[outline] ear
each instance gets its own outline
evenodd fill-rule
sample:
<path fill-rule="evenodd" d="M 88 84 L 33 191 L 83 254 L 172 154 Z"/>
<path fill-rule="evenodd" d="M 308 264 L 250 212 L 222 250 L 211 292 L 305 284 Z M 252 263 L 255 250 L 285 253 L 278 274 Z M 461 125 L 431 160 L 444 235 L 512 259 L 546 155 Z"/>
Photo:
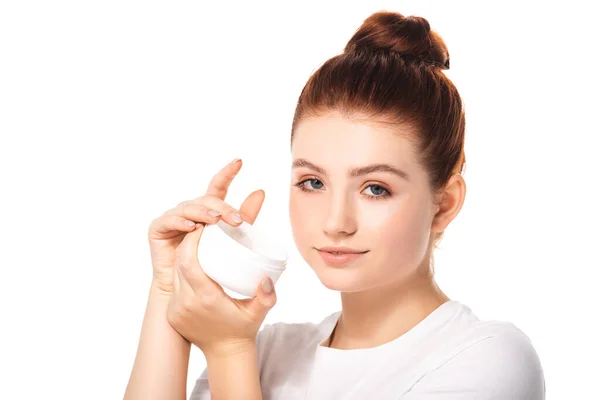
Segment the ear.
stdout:
<path fill-rule="evenodd" d="M 439 202 L 437 206 L 438 210 L 434 217 L 431 228 L 432 232 L 443 232 L 453 219 L 454 219 L 461 209 L 466 195 L 466 184 L 461 174 L 457 173 L 451 177 L 442 193 L 438 195 Z"/>

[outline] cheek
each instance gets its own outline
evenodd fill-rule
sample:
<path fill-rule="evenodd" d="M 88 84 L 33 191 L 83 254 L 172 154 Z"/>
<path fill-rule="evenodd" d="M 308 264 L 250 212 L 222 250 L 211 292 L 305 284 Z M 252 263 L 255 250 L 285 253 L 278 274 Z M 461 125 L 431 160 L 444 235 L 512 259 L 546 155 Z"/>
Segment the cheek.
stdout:
<path fill-rule="evenodd" d="M 395 222 L 400 219 L 400 214 L 406 207 L 401 199 L 393 201 L 381 200 L 372 200 L 361 202 L 361 214 L 364 220 L 360 222 L 363 228 L 384 233 L 390 229 L 394 229 Z"/>
<path fill-rule="evenodd" d="M 301 217 L 302 210 L 299 208 L 299 204 L 297 198 L 292 191 L 291 193 L 290 191 L 289 204 L 289 213 L 291 225 L 292 230 L 296 230 L 296 228 Z"/>
<path fill-rule="evenodd" d="M 300 248 L 305 243 L 309 234 L 309 225 L 314 219 L 314 213 L 310 211 L 315 209 L 306 202 L 306 200 L 302 193 L 297 193 L 297 189 L 293 188 L 291 189 L 289 199 L 289 207 L 290 223 L 295 242 Z"/>
<path fill-rule="evenodd" d="M 361 226 L 371 232 L 369 235 L 375 240 L 371 243 L 379 249 L 380 254 L 386 254 L 395 260 L 392 264 L 401 265 L 419 262 L 426 253 L 429 241 L 429 232 L 426 211 L 418 201 L 411 202 L 409 198 L 403 198 L 396 201 L 382 202 L 383 204 L 369 204 L 364 207 L 370 208 L 361 214 L 369 216 L 362 221 Z"/>

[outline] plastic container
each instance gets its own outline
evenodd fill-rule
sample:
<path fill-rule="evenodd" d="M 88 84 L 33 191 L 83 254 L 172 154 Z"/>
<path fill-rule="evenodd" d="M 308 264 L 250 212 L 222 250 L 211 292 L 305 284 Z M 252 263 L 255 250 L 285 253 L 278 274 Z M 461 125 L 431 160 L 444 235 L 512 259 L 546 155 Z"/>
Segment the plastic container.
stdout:
<path fill-rule="evenodd" d="M 200 264 L 204 272 L 224 288 L 246 297 L 254 297 L 260 283 L 264 276 L 269 276 L 275 284 L 287 266 L 288 255 L 283 246 L 269 235 L 244 221 L 237 227 L 232 226 L 220 219 L 217 224 L 206 226 L 199 243 L 198 256 Z"/>

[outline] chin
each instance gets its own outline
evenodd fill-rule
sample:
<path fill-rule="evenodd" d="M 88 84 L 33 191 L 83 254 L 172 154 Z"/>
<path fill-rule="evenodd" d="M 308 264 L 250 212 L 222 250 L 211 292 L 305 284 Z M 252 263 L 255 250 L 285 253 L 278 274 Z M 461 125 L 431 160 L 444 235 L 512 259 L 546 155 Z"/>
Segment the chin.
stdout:
<path fill-rule="evenodd" d="M 337 277 L 328 276 L 324 276 L 317 274 L 320 281 L 327 289 L 340 292 L 357 292 L 363 290 L 354 280 L 348 279 L 344 279 Z"/>
<path fill-rule="evenodd" d="M 341 292 L 359 292 L 367 289 L 369 287 L 365 284 L 369 281 L 361 272 L 365 272 L 362 268 L 345 267 L 331 267 L 324 263 L 322 258 L 311 260 L 310 265 L 320 281 L 325 287 L 331 290 Z"/>

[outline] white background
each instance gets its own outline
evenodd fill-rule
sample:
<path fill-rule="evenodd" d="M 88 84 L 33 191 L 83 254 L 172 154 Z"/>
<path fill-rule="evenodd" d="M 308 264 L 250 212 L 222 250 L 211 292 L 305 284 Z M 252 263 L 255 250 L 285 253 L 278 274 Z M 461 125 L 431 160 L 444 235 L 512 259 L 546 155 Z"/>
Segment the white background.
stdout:
<path fill-rule="evenodd" d="M 261 187 L 267 198 L 256 224 L 272 229 L 284 238 L 292 260 L 277 286 L 278 302 L 265 321 L 317 321 L 340 307 L 338 293 L 325 290 L 294 248 L 288 218 L 290 125 L 297 97 L 310 74 L 328 58 L 341 52 L 348 39 L 368 15 L 382 8 L 425 17 L 447 42 L 451 56 L 450 76 L 463 96 L 467 111 L 466 172 L 468 191 L 463 209 L 447 230 L 436 260 L 437 280 L 449 296 L 470 306 L 481 318 L 509 320 L 521 328 L 531 339 L 541 359 L 547 381 L 548 399 L 588 399 L 597 395 L 599 344 L 597 284 L 598 270 L 598 189 L 599 33 L 596 14 L 583 2 L 540 3 L 516 2 L 337 1 L 299 2 L 15 1 L 0 2 L 0 269 L 0 399 L 115 399 L 123 396 L 134 359 L 152 273 L 146 235 L 151 220 L 180 202 L 201 195 L 213 174 L 232 158 L 241 157 L 245 163 L 226 200 L 237 208 L 248 193 Z M 192 349 L 187 393 L 205 366 L 201 351 Z"/>

